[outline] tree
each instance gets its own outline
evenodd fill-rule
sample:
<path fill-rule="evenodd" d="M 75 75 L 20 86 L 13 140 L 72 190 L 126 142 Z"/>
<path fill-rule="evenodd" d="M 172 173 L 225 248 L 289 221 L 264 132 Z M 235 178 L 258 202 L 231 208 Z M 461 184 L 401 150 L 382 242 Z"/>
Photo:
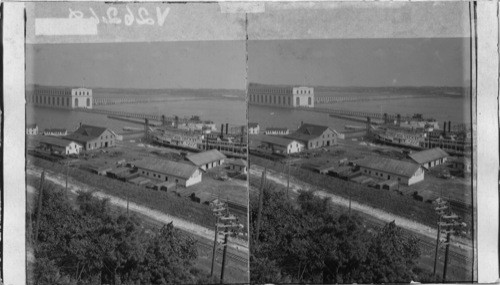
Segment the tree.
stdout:
<path fill-rule="evenodd" d="M 300 192 L 295 202 L 283 198 L 285 193 L 271 186 L 264 189 L 261 229 L 257 247 L 255 240 L 251 239 L 251 282 L 268 283 L 288 281 L 299 283 L 369 283 L 392 282 L 408 282 L 412 280 L 418 280 L 419 276 L 425 276 L 416 266 L 416 261 L 420 254 L 418 240 L 412 237 L 405 237 L 401 229 L 393 222 L 380 229 L 375 229 L 375 233 L 369 232 L 363 225 L 362 221 L 359 217 L 335 213 L 329 200 L 317 196 L 310 192 Z M 256 197 L 251 197 L 250 228 L 255 231 L 257 208 Z"/>

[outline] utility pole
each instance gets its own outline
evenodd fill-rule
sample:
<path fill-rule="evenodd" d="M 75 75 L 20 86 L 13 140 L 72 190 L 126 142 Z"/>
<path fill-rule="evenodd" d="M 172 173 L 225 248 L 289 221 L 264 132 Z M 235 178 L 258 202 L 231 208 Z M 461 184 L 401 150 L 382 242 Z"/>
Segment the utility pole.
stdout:
<path fill-rule="evenodd" d="M 217 226 L 223 229 L 224 241 L 221 245 L 224 247 L 223 251 L 222 264 L 221 269 L 220 284 L 224 284 L 224 276 L 226 261 L 227 248 L 228 244 L 228 240 L 229 236 L 234 237 L 240 234 L 241 229 L 243 229 L 243 225 L 239 223 L 237 216 L 232 215 L 227 211 L 225 216 L 220 217 L 221 223 L 218 223 Z"/>
<path fill-rule="evenodd" d="M 436 248 L 434 266 L 434 274 L 436 274 L 437 260 L 439 245 L 446 245 L 444 264 L 443 270 L 442 283 L 446 282 L 447 269 L 449 260 L 449 253 L 451 241 L 451 236 L 454 234 L 466 234 L 462 229 L 467 225 L 463 222 L 459 222 L 459 216 L 450 211 L 447 201 L 440 198 L 436 199 L 436 200 L 437 205 L 436 209 L 435 209 L 439 216 L 438 228 Z M 446 239 L 442 241 L 441 232 L 446 235 Z"/>
<path fill-rule="evenodd" d="M 227 208 L 225 204 L 218 199 L 217 199 L 210 204 L 213 214 L 216 218 L 215 229 L 214 228 L 215 234 L 213 248 L 212 262 L 211 267 L 211 272 L 210 276 L 213 276 L 214 266 L 215 262 L 216 252 L 218 241 L 218 229 L 219 219 L 222 215 L 223 217 L 224 212 L 227 212 Z"/>
<path fill-rule="evenodd" d="M 42 171 L 39 189 L 38 203 L 37 214 L 37 218 L 35 228 L 35 232 L 34 241 L 37 245 L 39 227 L 40 223 L 42 208 L 43 187 L 45 176 L 45 171 Z"/>
<path fill-rule="evenodd" d="M 256 232 L 256 239 L 255 244 L 258 245 L 259 239 L 260 230 L 260 226 L 262 211 L 263 204 L 264 184 L 265 184 L 266 174 L 267 168 L 265 168 L 262 174 L 260 191 L 259 198 L 259 203 L 257 219 Z"/>

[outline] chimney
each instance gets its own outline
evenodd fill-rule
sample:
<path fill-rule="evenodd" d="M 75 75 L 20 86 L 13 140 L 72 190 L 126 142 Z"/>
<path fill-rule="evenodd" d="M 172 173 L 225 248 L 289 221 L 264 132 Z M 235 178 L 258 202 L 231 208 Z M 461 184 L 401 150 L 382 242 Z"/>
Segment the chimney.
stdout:
<path fill-rule="evenodd" d="M 397 125 L 400 126 L 401 120 L 401 115 L 399 114 L 397 114 Z"/>
<path fill-rule="evenodd" d="M 226 136 L 228 133 L 228 123 L 226 123 Z"/>
<path fill-rule="evenodd" d="M 221 124 L 221 136 L 220 134 L 221 138 L 222 138 L 224 134 L 224 124 Z"/>
<path fill-rule="evenodd" d="M 451 121 L 449 121 L 448 124 L 448 132 L 451 132 Z"/>
<path fill-rule="evenodd" d="M 179 120 L 178 116 L 175 116 L 174 119 L 174 128 L 178 128 L 178 122 Z"/>

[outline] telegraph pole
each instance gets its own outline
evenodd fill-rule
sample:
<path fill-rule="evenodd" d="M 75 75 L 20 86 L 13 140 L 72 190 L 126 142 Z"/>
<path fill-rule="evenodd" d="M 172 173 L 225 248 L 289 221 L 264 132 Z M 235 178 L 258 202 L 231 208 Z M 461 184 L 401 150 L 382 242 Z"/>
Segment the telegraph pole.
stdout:
<path fill-rule="evenodd" d="M 223 213 L 227 211 L 227 208 L 225 204 L 217 199 L 217 200 L 211 203 L 210 205 L 212 209 L 213 214 L 216 218 L 215 229 L 214 228 L 215 234 L 213 248 L 212 262 L 211 267 L 211 272 L 210 276 L 213 276 L 214 266 L 215 262 L 216 252 L 218 241 L 218 231 L 219 219 L 223 214 Z"/>
<path fill-rule="evenodd" d="M 445 210 L 449 209 L 446 201 L 441 199 L 442 198 L 438 198 L 435 202 L 436 202 L 437 206 L 435 209 L 437 214 L 439 215 L 438 227 L 437 234 L 435 252 L 434 263 L 433 274 L 436 275 L 437 264 L 438 256 L 440 241 L 441 223 L 442 217 L 445 213 Z"/>
<path fill-rule="evenodd" d="M 227 246 L 228 240 L 228 234 L 227 232 L 224 236 L 224 245 L 222 261 L 221 272 L 220 280 L 220 284 L 223 284 L 225 267 L 226 261 Z"/>

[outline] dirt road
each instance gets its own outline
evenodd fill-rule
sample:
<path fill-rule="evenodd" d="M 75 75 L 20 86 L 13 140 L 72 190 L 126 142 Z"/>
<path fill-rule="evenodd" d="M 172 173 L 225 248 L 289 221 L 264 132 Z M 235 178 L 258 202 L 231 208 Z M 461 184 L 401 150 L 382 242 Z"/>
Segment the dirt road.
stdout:
<path fill-rule="evenodd" d="M 214 238 L 214 231 L 204 227 L 160 211 L 154 210 L 142 205 L 131 202 L 129 202 L 129 210 L 133 211 L 152 219 L 165 224 L 172 222 L 175 227 L 184 231 L 212 241 Z M 119 207 L 126 208 L 127 206 L 127 201 L 117 197 L 106 194 L 98 189 L 76 181 L 68 177 L 68 190 L 76 194 L 79 190 L 86 191 L 92 191 L 96 197 L 103 199 L 108 199 L 111 204 Z M 248 254 L 248 246 L 246 241 L 238 239 L 233 239 L 229 246 L 242 253 Z M 65 187 L 65 179 L 62 175 L 47 171 L 46 172 L 46 179 L 58 185 Z M 41 173 L 41 169 L 35 167 L 31 167 L 26 170 L 27 175 L 31 175 L 40 177 Z M 28 191 L 33 190 L 33 188 L 28 188 Z"/>
<path fill-rule="evenodd" d="M 355 201 L 351 201 L 351 209 L 371 216 L 385 222 L 390 222 L 394 221 L 400 227 L 417 234 L 423 235 L 434 240 L 436 238 L 437 230 L 430 227 L 411 220 L 364 204 L 359 203 Z M 328 197 L 332 203 L 345 207 L 349 207 L 349 200 L 345 198 L 329 193 L 325 190 L 295 179 L 291 176 L 290 183 L 290 190 L 297 194 L 299 189 L 310 191 L 314 190 L 314 194 L 320 197 Z M 286 175 L 268 169 L 266 177 L 269 180 L 286 187 L 287 183 Z M 453 238 L 456 240 L 454 245 L 465 250 L 472 250 L 472 244 L 470 240 Z M 261 176 L 264 168 L 257 165 L 253 164 L 250 170 L 251 175 Z"/>

